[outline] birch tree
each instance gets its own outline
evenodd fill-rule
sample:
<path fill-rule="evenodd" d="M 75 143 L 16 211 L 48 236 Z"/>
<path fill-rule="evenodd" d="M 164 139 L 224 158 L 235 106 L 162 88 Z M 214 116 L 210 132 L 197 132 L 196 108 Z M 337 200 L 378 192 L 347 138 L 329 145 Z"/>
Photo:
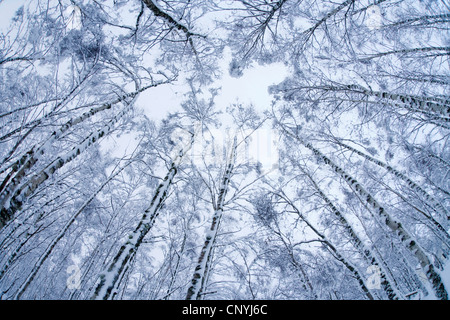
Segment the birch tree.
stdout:
<path fill-rule="evenodd" d="M 206 285 L 207 277 L 210 267 L 213 251 L 224 209 L 225 198 L 227 194 L 229 185 L 235 164 L 237 153 L 237 138 L 234 137 L 233 141 L 225 167 L 222 179 L 219 185 L 218 193 L 216 202 L 213 205 L 214 213 L 212 219 L 211 225 L 207 233 L 205 242 L 201 250 L 197 265 L 195 269 L 191 285 L 188 290 L 186 297 L 187 300 L 198 300 L 202 298 Z"/>
<path fill-rule="evenodd" d="M 107 299 L 113 296 L 115 291 L 123 278 L 128 268 L 144 238 L 150 230 L 159 214 L 162 205 L 167 195 L 169 187 L 172 183 L 182 159 L 192 146 L 195 133 L 191 132 L 191 137 L 184 145 L 176 146 L 178 152 L 172 161 L 168 172 L 163 181 L 156 190 L 149 207 L 144 212 L 138 225 L 133 232 L 129 236 L 125 244 L 121 246 L 118 252 L 110 264 L 107 270 L 100 275 L 100 280 L 95 289 L 92 299 Z"/>
<path fill-rule="evenodd" d="M 364 187 L 357 182 L 352 176 L 337 165 L 330 159 L 309 143 L 304 141 L 299 137 L 291 133 L 284 128 L 285 132 L 291 135 L 304 146 L 309 149 L 320 159 L 347 182 L 351 188 L 363 198 L 371 208 L 377 212 L 382 220 L 388 228 L 398 236 L 406 248 L 414 255 L 427 277 L 434 290 L 437 297 L 443 300 L 448 299 L 448 294 L 443 284 L 440 276 L 435 270 L 434 266 L 427 255 L 409 232 L 405 229 L 401 223 L 389 215 L 386 211 L 372 195 L 366 191 Z"/>
<path fill-rule="evenodd" d="M 122 167 L 113 174 L 100 186 L 98 188 L 90 198 L 86 200 L 80 208 L 72 215 L 70 219 L 56 237 L 52 241 L 41 257 L 34 266 L 30 274 L 25 281 L 20 287 L 14 298 L 15 299 L 20 299 L 25 291 L 33 280 L 40 269 L 42 265 L 48 257 L 52 252 L 53 248 L 57 245 L 60 240 L 65 234 L 75 220 L 102 190 L 107 184 L 109 182 L 120 173 L 126 167 Z"/>
<path fill-rule="evenodd" d="M 308 226 L 323 242 L 336 256 L 336 259 L 345 265 L 348 270 L 353 273 L 359 284 L 362 290 L 365 294 L 369 300 L 373 300 L 374 298 L 367 287 L 363 278 L 357 268 L 347 261 L 339 252 L 334 245 L 331 244 L 324 234 L 319 231 L 306 220 L 296 206 L 284 195 L 282 193 L 276 195 L 280 197 L 289 204 L 292 208 L 301 218 Z"/>
<path fill-rule="evenodd" d="M 39 147 L 34 150 L 34 147 L 29 151 L 17 162 L 13 165 L 12 169 L 3 182 L 4 188 L 1 199 L 2 210 L 1 213 L 1 228 L 13 218 L 15 212 L 20 209 L 23 201 L 33 193 L 35 189 L 46 180 L 56 171 L 79 155 L 83 151 L 92 144 L 110 132 L 115 124 L 127 113 L 133 100 L 125 103 L 129 106 L 116 115 L 102 128 L 92 133 L 88 136 L 77 146 L 72 148 L 72 150 L 65 155 L 59 157 L 54 160 L 42 171 L 33 175 L 27 183 L 21 184 L 21 181 L 26 174 L 45 153 L 53 141 L 74 125 L 82 121 L 100 111 L 111 108 L 111 104 L 106 104 L 98 108 L 94 109 L 73 120 L 69 120 L 66 124 L 56 131 Z M 116 103 L 120 102 L 129 96 L 133 99 L 141 92 L 155 85 L 150 85 L 131 94 L 119 99 Z M 17 173 L 11 178 L 13 172 Z M 8 183 L 9 178 L 12 180 Z"/>
<path fill-rule="evenodd" d="M 320 196 L 327 205 L 332 213 L 334 214 L 347 232 L 352 243 L 360 252 L 364 257 L 368 261 L 369 265 L 376 266 L 380 271 L 380 280 L 381 284 L 389 299 L 397 299 L 401 298 L 401 295 L 397 289 L 392 285 L 392 282 L 384 269 L 384 267 L 372 250 L 366 247 L 363 242 L 359 237 L 351 225 L 344 216 L 328 197 L 324 193 L 320 188 L 317 183 L 312 177 L 311 175 L 300 169 L 307 177 Z"/>

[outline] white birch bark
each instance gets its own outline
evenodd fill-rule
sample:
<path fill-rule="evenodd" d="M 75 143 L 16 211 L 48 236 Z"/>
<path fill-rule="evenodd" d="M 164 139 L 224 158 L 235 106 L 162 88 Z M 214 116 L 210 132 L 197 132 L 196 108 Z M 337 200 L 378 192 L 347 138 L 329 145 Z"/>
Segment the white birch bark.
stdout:
<path fill-rule="evenodd" d="M 205 288 L 206 281 L 210 266 L 213 248 L 216 240 L 219 227 L 223 214 L 225 198 L 227 193 L 229 184 L 236 160 L 237 142 L 237 138 L 235 137 L 223 177 L 222 178 L 216 205 L 214 203 L 214 214 L 210 228 L 207 233 L 205 242 L 202 248 L 192 280 L 186 296 L 186 300 L 198 300 L 202 299 L 202 295 Z"/>
<path fill-rule="evenodd" d="M 374 96 L 386 101 L 391 104 L 394 102 L 398 106 L 402 106 L 410 110 L 415 111 L 423 112 L 429 115 L 432 113 L 440 116 L 443 120 L 450 121 L 450 99 L 434 97 L 418 96 L 412 95 L 391 93 L 383 91 L 372 91 L 358 85 L 350 85 L 343 88 L 337 88 L 329 87 L 332 89 L 352 91 L 356 93 L 361 93 L 367 96 Z"/>
<path fill-rule="evenodd" d="M 0 186 L 0 208 L 3 208 L 22 181 L 38 161 L 45 156 L 52 144 L 60 138 L 63 134 L 76 125 L 83 122 L 96 114 L 105 110 L 111 109 L 112 106 L 126 100 L 128 98 L 134 99 L 140 93 L 152 87 L 165 83 L 166 81 L 162 82 L 158 82 L 144 87 L 134 92 L 124 95 L 112 102 L 104 104 L 98 107 L 93 108 L 79 116 L 68 121 L 57 130 L 52 133 L 40 147 L 34 146 L 18 160 L 12 165 L 11 170 Z"/>
<path fill-rule="evenodd" d="M 388 275 L 382 263 L 381 264 L 373 251 L 366 247 L 350 224 L 344 216 L 340 211 L 333 203 L 323 192 L 317 184 L 316 182 L 309 174 L 302 170 L 306 174 L 319 195 L 325 202 L 328 206 L 332 212 L 338 219 L 343 226 L 350 237 L 351 242 L 359 251 L 370 265 L 373 265 L 378 267 L 380 271 L 381 285 L 390 300 L 394 300 L 403 299 L 397 288 L 392 284 L 393 282 Z"/>
<path fill-rule="evenodd" d="M 412 235 L 410 235 L 400 222 L 390 216 L 381 204 L 355 179 L 349 174 L 330 159 L 309 143 L 306 142 L 296 135 L 290 132 L 282 125 L 283 131 L 298 141 L 307 148 L 312 151 L 314 155 L 328 165 L 347 182 L 351 189 L 363 199 L 373 211 L 377 213 L 386 226 L 400 239 L 403 244 L 412 254 L 416 258 L 432 287 L 437 298 L 444 300 L 448 300 L 448 294 L 440 276 L 434 267 L 427 255 Z"/>
<path fill-rule="evenodd" d="M 194 141 L 194 135 L 193 133 L 191 139 L 185 146 L 184 144 L 178 154 L 172 162 L 171 166 L 167 175 L 157 188 L 150 205 L 145 211 L 138 225 L 132 233 L 128 236 L 128 240 L 121 247 L 106 270 L 100 274 L 99 281 L 91 298 L 93 300 L 105 300 L 112 299 L 115 292 L 117 291 L 119 283 L 124 276 L 131 262 L 134 258 L 144 238 L 152 227 L 168 194 L 169 189 L 177 172 L 184 155 L 190 150 Z"/>
<path fill-rule="evenodd" d="M 420 48 L 404 49 L 390 51 L 374 54 L 369 55 L 368 57 L 359 59 L 361 61 L 365 60 L 369 60 L 381 57 L 392 54 L 403 54 L 412 53 L 425 52 L 442 51 L 445 53 L 437 53 L 435 54 L 436 56 L 441 55 L 448 55 L 450 50 L 450 47 L 424 47 Z"/>
<path fill-rule="evenodd" d="M 429 203 L 428 205 L 433 208 L 441 214 L 446 220 L 450 220 L 450 213 L 446 210 L 442 204 L 429 194 L 421 187 L 401 172 L 393 167 L 385 163 L 354 148 L 336 139 L 333 142 L 359 155 L 367 160 L 372 162 L 385 169 L 390 173 L 406 182 L 408 186 L 422 195 Z M 445 236 L 446 239 L 449 240 L 449 234 L 441 224 L 430 216 L 426 216 Z"/>
<path fill-rule="evenodd" d="M 50 255 L 55 247 L 58 243 L 65 235 L 67 231 L 76 219 L 95 198 L 111 180 L 115 178 L 127 166 L 124 166 L 111 176 L 92 194 L 90 198 L 86 200 L 83 204 L 71 217 L 60 231 L 57 236 L 53 239 L 44 252 L 35 264 L 32 270 L 24 282 L 20 287 L 14 297 L 14 300 L 19 300 L 25 292 L 36 276 L 42 266 L 47 259 Z"/>
<path fill-rule="evenodd" d="M 351 84 L 353 85 L 345 85 L 335 86 L 331 85 L 315 86 L 302 86 L 299 88 L 294 88 L 291 90 L 320 90 L 326 92 L 352 92 L 358 94 L 362 94 L 368 97 L 375 97 L 386 103 L 388 105 L 403 108 L 408 110 L 426 115 L 432 119 L 430 120 L 438 120 L 445 123 L 450 121 L 450 97 L 446 96 L 439 97 L 419 96 L 415 95 L 391 93 L 384 91 L 374 91 L 363 87 L 363 86 Z M 288 89 L 284 89 L 283 91 L 291 91 Z"/>
<path fill-rule="evenodd" d="M 35 190 L 58 170 L 81 154 L 85 150 L 104 136 L 108 135 L 118 121 L 128 112 L 130 107 L 127 106 L 105 125 L 100 129 L 92 133 L 88 136 L 80 143 L 70 151 L 63 156 L 58 157 L 40 172 L 35 174 L 27 181 L 21 185 L 16 185 L 16 183 L 5 191 L 4 203 L 0 211 L 0 229 L 2 229 L 8 222 L 14 218 L 15 213 L 21 209 L 23 203 Z M 134 100 L 129 103 L 131 106 Z"/>

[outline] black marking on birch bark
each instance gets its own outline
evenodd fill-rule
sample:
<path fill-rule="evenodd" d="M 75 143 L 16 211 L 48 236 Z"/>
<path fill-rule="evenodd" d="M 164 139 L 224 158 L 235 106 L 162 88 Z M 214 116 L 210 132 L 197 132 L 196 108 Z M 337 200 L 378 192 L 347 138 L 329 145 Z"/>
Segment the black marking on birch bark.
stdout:
<path fill-rule="evenodd" d="M 385 218 L 385 224 L 393 231 L 398 233 L 401 239 L 411 239 L 411 237 L 406 230 L 402 227 L 401 223 L 391 219 L 391 218 L 377 202 L 373 197 L 371 197 L 374 207 L 379 209 L 378 211 L 381 216 Z M 448 294 L 444 287 L 442 280 L 438 274 L 434 272 L 427 278 L 433 286 L 433 289 L 437 297 L 442 300 L 448 300 Z M 425 268 L 426 266 L 431 264 L 429 259 L 421 247 L 415 242 L 410 246 L 402 240 L 402 241 L 405 246 L 419 262 L 422 268 Z M 347 173 L 335 164 L 318 150 L 314 148 L 311 144 L 305 142 L 297 136 L 282 127 L 285 132 L 295 138 L 320 158 L 324 159 L 324 158 L 328 159 L 328 164 L 343 177 L 347 174 Z M 360 195 L 368 195 L 369 194 L 361 185 Z M 353 189 L 353 184 L 349 186 Z"/>

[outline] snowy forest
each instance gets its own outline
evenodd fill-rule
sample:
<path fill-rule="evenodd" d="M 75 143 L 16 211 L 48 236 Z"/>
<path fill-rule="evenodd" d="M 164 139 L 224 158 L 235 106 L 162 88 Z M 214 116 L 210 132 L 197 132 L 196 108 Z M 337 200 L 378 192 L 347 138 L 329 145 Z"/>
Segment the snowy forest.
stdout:
<path fill-rule="evenodd" d="M 0 300 L 97 300 L 448 300 L 450 285 L 450 141 L 450 3 L 446 0 L 91 0 L 0 0 L 0 269 Z"/>

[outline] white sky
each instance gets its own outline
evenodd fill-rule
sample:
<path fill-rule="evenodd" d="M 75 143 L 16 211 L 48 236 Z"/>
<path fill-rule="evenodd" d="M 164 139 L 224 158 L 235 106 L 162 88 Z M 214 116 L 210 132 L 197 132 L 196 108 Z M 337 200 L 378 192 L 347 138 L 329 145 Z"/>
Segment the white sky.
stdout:
<path fill-rule="evenodd" d="M 10 25 L 11 20 L 14 16 L 17 11 L 25 2 L 25 0 L 2 0 L 4 1 L 0 1 L 0 32 L 5 32 Z"/>
<path fill-rule="evenodd" d="M 231 58 L 231 52 L 227 46 L 220 67 L 223 75 L 221 79 L 212 84 L 211 87 L 221 87 L 219 95 L 215 98 L 216 106 L 221 110 L 223 110 L 232 103 L 239 102 L 245 105 L 253 104 L 258 111 L 266 110 L 270 106 L 271 98 L 267 90 L 269 86 L 281 82 L 289 74 L 285 65 L 281 63 L 276 63 L 262 66 L 254 64 L 251 68 L 245 70 L 242 77 L 238 78 L 231 77 L 228 73 L 228 69 Z M 164 85 L 154 88 L 152 88 L 141 94 L 137 102 L 137 106 L 145 110 L 145 114 L 152 120 L 159 121 L 166 116 L 168 112 L 173 112 L 181 110 L 181 104 L 185 98 L 184 95 L 190 90 L 189 86 L 185 85 L 183 79 L 179 79 L 175 85 Z"/>
<path fill-rule="evenodd" d="M 231 53 L 227 47 L 221 66 L 223 77 L 210 86 L 213 87 L 221 87 L 220 93 L 215 99 L 217 109 L 225 112 L 226 107 L 234 103 L 239 102 L 245 105 L 253 104 L 256 110 L 260 112 L 266 110 L 270 107 L 272 98 L 268 91 L 268 87 L 284 80 L 288 73 L 287 67 L 281 63 L 276 63 L 262 66 L 254 64 L 251 68 L 244 70 L 242 77 L 238 78 L 231 77 L 228 73 L 228 67 L 231 60 Z M 163 85 L 153 88 L 141 93 L 136 103 L 137 108 L 144 110 L 145 115 L 150 119 L 158 123 L 170 112 L 182 111 L 181 104 L 185 99 L 185 95 L 190 89 L 183 79 L 179 79 L 176 84 Z M 136 141 L 134 141 L 133 136 L 129 135 L 123 135 L 119 138 L 115 137 L 108 145 L 115 156 L 120 156 L 127 152 L 131 152 L 134 148 Z M 227 121 L 227 114 L 224 114 L 223 121 Z"/>

